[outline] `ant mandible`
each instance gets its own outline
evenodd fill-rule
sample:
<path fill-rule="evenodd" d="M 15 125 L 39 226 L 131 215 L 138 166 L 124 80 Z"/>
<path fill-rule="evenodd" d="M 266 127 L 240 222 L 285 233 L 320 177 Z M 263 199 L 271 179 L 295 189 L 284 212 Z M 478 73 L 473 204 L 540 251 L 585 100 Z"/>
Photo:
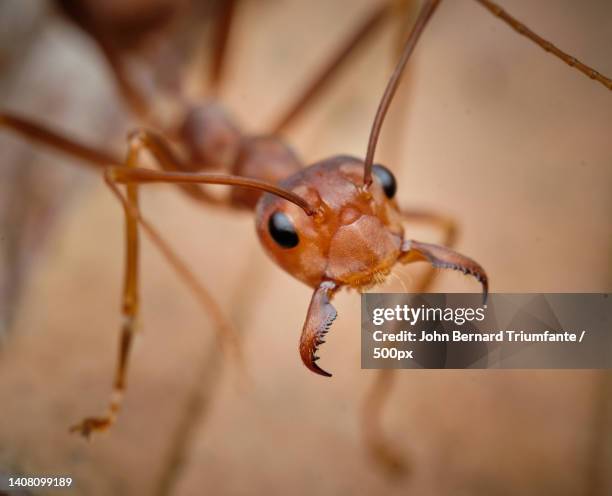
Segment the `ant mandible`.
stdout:
<path fill-rule="evenodd" d="M 250 189 L 254 194 L 246 194 L 242 188 L 232 195 L 229 204 L 234 207 L 255 207 L 258 236 L 271 258 L 285 270 L 314 289 L 300 340 L 300 355 L 307 368 L 320 375 L 329 376 L 317 363 L 317 351 L 337 313 L 330 300 L 341 287 L 364 289 L 381 280 L 396 263 L 428 262 L 432 267 L 459 270 L 476 278 L 482 285 L 485 299 L 488 291 L 488 280 L 484 270 L 478 263 L 446 247 L 420 242 L 405 237 L 402 222 L 411 215 L 400 210 L 394 198 L 397 185 L 392 173 L 385 167 L 374 163 L 374 156 L 380 131 L 405 67 L 421 34 L 439 4 L 439 0 L 425 0 L 380 103 L 372 127 L 365 160 L 339 155 L 304 168 L 290 149 L 276 138 L 245 138 L 215 104 L 201 106 L 188 113 L 179 131 L 189 152 L 189 160 L 181 160 L 161 136 L 147 131 L 139 131 L 130 135 L 128 155 L 123 166 L 111 165 L 119 162 L 106 153 L 90 149 L 25 120 L 6 114 L 0 115 L 0 123 L 26 136 L 55 147 L 104 168 L 104 179 L 123 206 L 126 220 L 127 258 L 123 295 L 124 323 L 112 398 L 107 415 L 87 418 L 72 429 L 86 435 L 107 428 L 113 423 L 120 408 L 131 342 L 137 325 L 138 309 L 138 226 L 149 235 L 196 292 L 204 293 L 186 267 L 175 257 L 138 208 L 138 190 L 141 185 L 152 183 L 180 184 L 193 198 L 210 203 L 220 203 L 196 185 L 203 184 L 221 184 Z M 545 41 L 488 0 L 477 0 L 513 28 L 570 65 L 612 89 L 612 81 Z M 161 171 L 138 168 L 138 157 L 144 149 L 153 155 Z M 233 174 L 217 174 L 198 171 L 213 167 L 230 170 Z M 223 337 L 228 338 L 229 329 L 222 329 Z M 117 186 L 125 184 L 125 195 Z"/>

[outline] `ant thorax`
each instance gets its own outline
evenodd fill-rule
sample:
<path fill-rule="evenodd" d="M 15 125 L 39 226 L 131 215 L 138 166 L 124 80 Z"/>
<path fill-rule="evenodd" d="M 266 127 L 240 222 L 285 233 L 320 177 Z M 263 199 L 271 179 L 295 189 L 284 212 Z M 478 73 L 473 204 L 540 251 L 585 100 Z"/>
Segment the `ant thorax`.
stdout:
<path fill-rule="evenodd" d="M 394 177 L 385 167 L 377 165 L 373 168 L 374 182 L 366 188 L 363 182 L 363 161 L 349 156 L 337 156 L 309 166 L 279 184 L 306 199 L 316 210 L 316 215 L 309 216 L 299 207 L 273 195 L 265 194 L 257 205 L 256 222 L 257 231 L 262 244 L 272 259 L 293 276 L 314 288 L 324 280 L 331 280 L 338 284 L 361 288 L 378 282 L 384 274 L 388 274 L 400 255 L 403 238 L 403 229 L 399 212 L 394 197 L 396 186 Z"/>
<path fill-rule="evenodd" d="M 238 152 L 231 171 L 235 175 L 254 178 L 274 184 L 277 184 L 303 169 L 303 164 L 290 146 L 275 136 L 260 135 L 258 136 L 245 136 L 241 141 Z M 259 190 L 240 188 L 233 188 L 231 192 L 232 203 L 238 207 L 253 210 L 262 194 Z"/>
<path fill-rule="evenodd" d="M 238 126 L 222 106 L 214 101 L 209 101 L 191 108 L 179 128 L 179 133 L 186 147 L 192 171 L 215 170 L 240 176 L 249 177 L 276 184 L 302 169 L 304 165 L 292 148 L 277 136 L 269 135 L 251 135 L 243 134 Z M 237 208 L 253 210 L 261 196 L 261 192 L 253 189 L 233 188 L 230 195 L 230 202 Z"/>

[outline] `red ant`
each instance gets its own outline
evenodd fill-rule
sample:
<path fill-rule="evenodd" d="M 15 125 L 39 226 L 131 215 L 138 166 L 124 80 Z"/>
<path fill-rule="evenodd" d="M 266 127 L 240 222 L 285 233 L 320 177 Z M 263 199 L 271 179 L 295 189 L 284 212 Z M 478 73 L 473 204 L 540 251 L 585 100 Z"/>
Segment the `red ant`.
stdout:
<path fill-rule="evenodd" d="M 420 36 L 438 5 L 439 0 L 427 0 L 424 4 L 381 101 L 373 124 L 365 160 L 343 156 L 336 156 L 305 168 L 289 148 L 275 137 L 244 137 L 230 119 L 213 103 L 190 109 L 178 129 L 189 158 L 184 161 L 160 135 L 147 131 L 139 131 L 130 135 L 128 156 L 123 167 L 109 154 L 83 146 L 28 121 L 6 114 L 0 115 L 0 123 L 26 136 L 57 148 L 103 168 L 105 180 L 124 207 L 127 229 L 127 263 L 123 299 L 124 323 L 113 397 L 107 416 L 87 418 L 73 429 L 85 435 L 107 428 L 115 419 L 121 403 L 129 351 L 138 316 L 138 225 L 150 236 L 197 293 L 204 297 L 204 291 L 138 210 L 138 187 L 152 182 L 180 184 L 189 195 L 202 202 L 222 203 L 199 188 L 197 184 L 223 184 L 247 189 L 236 189 L 226 204 L 238 208 L 256 208 L 256 224 L 259 238 L 270 255 L 282 268 L 314 289 L 300 341 L 300 355 L 307 368 L 321 375 L 331 375 L 318 366 L 316 352 L 336 315 L 330 300 L 341 287 L 365 288 L 377 282 L 388 273 L 396 262 L 428 261 L 433 267 L 460 270 L 475 277 L 482 285 L 485 297 L 488 290 L 487 275 L 476 262 L 445 247 L 420 242 L 405 238 L 402 221 L 416 214 L 401 212 L 394 198 L 397 187 L 393 174 L 385 167 L 374 163 L 375 150 L 381 128 L 407 62 Z M 543 40 L 488 0 L 477 0 L 515 29 L 572 66 L 612 89 L 612 81 Z M 145 149 L 154 156 L 161 171 L 138 168 L 138 154 Z M 452 239 L 452 226 L 432 214 L 429 218 L 446 227 L 448 240 Z M 210 168 L 229 170 L 231 174 L 199 172 Z M 125 195 L 117 186 L 125 184 Z"/>

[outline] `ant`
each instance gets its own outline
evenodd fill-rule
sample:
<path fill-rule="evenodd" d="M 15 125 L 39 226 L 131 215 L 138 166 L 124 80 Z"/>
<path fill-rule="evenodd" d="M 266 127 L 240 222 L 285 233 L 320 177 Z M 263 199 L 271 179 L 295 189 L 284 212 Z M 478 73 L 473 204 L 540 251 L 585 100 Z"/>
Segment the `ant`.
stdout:
<path fill-rule="evenodd" d="M 134 168 L 142 151 L 148 151 L 163 171 L 181 173 L 205 170 L 229 171 L 232 175 L 224 178 L 209 176 L 201 182 L 218 182 L 246 187 L 233 189 L 228 198 L 220 199 L 194 184 L 180 184 L 181 190 L 196 202 L 238 210 L 254 210 L 262 191 L 270 191 L 304 206 L 308 204 L 298 196 L 273 185 L 281 180 L 303 169 L 305 165 L 294 152 L 280 137 L 324 88 L 357 49 L 363 45 L 394 11 L 392 2 L 383 2 L 375 7 L 353 31 L 283 114 L 265 135 L 245 135 L 215 99 L 195 104 L 183 102 L 184 107 L 177 121 L 169 126 L 161 122 L 151 110 L 151 105 L 133 83 L 129 75 L 125 40 L 118 40 L 108 28 L 110 22 L 100 21 L 93 4 L 80 0 L 56 0 L 57 5 L 64 14 L 95 41 L 111 69 L 118 90 L 131 112 L 148 126 L 130 134 L 128 156 L 124 164 Z M 87 419 L 70 429 L 89 437 L 92 432 L 105 429 L 114 422 L 122 400 L 129 354 L 138 323 L 139 303 L 138 279 L 139 243 L 138 222 L 214 320 L 221 341 L 237 352 L 237 338 L 212 297 L 149 222 L 133 211 L 134 205 L 122 199 L 111 175 L 115 173 L 108 165 L 122 163 L 119 158 L 106 151 L 83 145 L 52 130 L 13 114 L 1 113 L 0 124 L 29 138 L 80 159 L 86 164 L 104 170 L 107 183 L 123 203 L 126 214 L 126 268 L 124 278 L 123 309 L 125 320 L 121 330 L 119 358 L 115 374 L 114 389 L 108 414 L 103 417 Z M 235 2 L 221 2 L 217 15 L 220 19 L 213 27 L 212 68 L 209 72 L 211 92 L 215 96 L 222 79 L 225 54 Z M 138 24 L 124 31 L 133 37 L 127 45 L 137 46 L 141 38 L 155 29 Z M 125 190 L 129 200 L 137 203 L 137 189 L 129 184 Z M 176 153 L 175 144 L 181 145 L 180 152 Z M 147 128 L 163 129 L 159 132 Z"/>
<path fill-rule="evenodd" d="M 107 153 L 90 149 L 30 122 L 7 114 L 0 115 L 0 123 L 17 132 L 77 156 L 103 169 L 106 182 L 123 206 L 126 220 L 127 258 L 123 299 L 124 322 L 113 396 L 107 416 L 87 418 L 72 429 L 87 436 L 112 425 L 120 407 L 130 346 L 138 318 L 138 227 L 149 235 L 196 291 L 203 295 L 202 289 L 140 212 L 138 206 L 139 186 L 151 183 L 178 183 L 192 197 L 206 203 L 224 204 L 236 208 L 255 208 L 258 237 L 271 258 L 289 273 L 314 289 L 299 344 L 300 356 L 306 367 L 319 375 L 331 376 L 317 364 L 317 351 L 337 314 L 330 300 L 340 288 L 364 289 L 380 281 L 396 263 L 428 262 L 432 267 L 459 270 L 476 278 L 481 284 L 486 299 L 488 281 L 485 271 L 477 262 L 446 247 L 406 239 L 402 224 L 412 213 L 401 211 L 394 199 L 398 184 L 390 170 L 374 161 L 376 147 L 386 114 L 391 104 L 402 74 L 419 38 L 439 4 L 439 0 L 426 0 L 423 6 L 380 103 L 373 123 L 365 159 L 343 156 L 335 156 L 304 168 L 287 146 L 275 138 L 245 138 L 217 105 L 208 104 L 188 112 L 180 131 L 190 159 L 182 160 L 161 135 L 143 130 L 130 134 L 128 154 L 123 166 Z M 489 0 L 477 0 L 513 28 L 567 63 L 612 90 L 612 81 L 546 42 Z M 223 184 L 247 189 L 236 189 L 227 202 L 221 202 L 198 188 L 198 184 Z M 138 160 L 141 151 L 148 151 L 154 156 L 161 171 L 140 168 Z M 231 174 L 200 172 L 209 168 L 229 170 Z M 275 164 L 269 171 L 257 164 Z M 445 224 L 451 240 L 452 226 Z M 226 340 L 230 331 L 223 329 L 222 334 Z M 125 194 L 118 186 L 125 185 Z"/>

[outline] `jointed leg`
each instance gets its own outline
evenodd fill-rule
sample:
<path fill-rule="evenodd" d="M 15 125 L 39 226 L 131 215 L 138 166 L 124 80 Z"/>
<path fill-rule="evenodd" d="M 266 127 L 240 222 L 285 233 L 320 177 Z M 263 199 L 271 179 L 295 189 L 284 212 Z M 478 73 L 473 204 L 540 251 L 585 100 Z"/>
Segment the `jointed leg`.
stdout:
<path fill-rule="evenodd" d="M 114 48 L 111 43 L 102 36 L 98 36 L 93 32 L 89 32 L 97 41 L 110 67 L 115 79 L 118 88 L 124 100 L 135 115 L 144 121 L 153 124 L 154 122 L 152 118 L 150 104 L 132 82 L 129 77 L 124 63 L 119 54 Z"/>
<path fill-rule="evenodd" d="M 393 443 L 387 440 L 382 424 L 383 411 L 390 398 L 396 375 L 396 369 L 379 369 L 363 400 L 361 417 L 362 430 L 367 450 L 374 461 L 390 475 L 395 477 L 405 475 L 408 470 L 408 464 L 404 456 L 396 450 Z"/>
<path fill-rule="evenodd" d="M 124 318 L 121 331 L 118 360 L 116 368 L 112 394 L 106 415 L 99 417 L 89 417 L 71 428 L 71 432 L 78 432 L 88 438 L 93 431 L 104 431 L 113 424 L 120 409 L 126 385 L 126 376 L 129 357 L 134 335 L 138 325 L 139 297 L 139 242 L 137 221 L 126 207 L 125 215 L 126 253 L 122 305 L 122 311 Z M 126 185 L 127 202 L 133 209 L 138 210 L 138 190 L 136 185 Z M 137 166 L 138 148 L 131 142 L 126 162 L 126 167 L 133 167 Z"/>
<path fill-rule="evenodd" d="M 16 133 L 25 138 L 46 146 L 80 160 L 84 165 L 101 170 L 110 166 L 120 164 L 121 160 L 112 153 L 91 147 L 59 133 L 31 120 L 8 113 L 0 113 L 0 127 L 4 127 Z M 130 137 L 130 141 L 139 142 L 139 148 L 148 150 L 156 160 L 161 169 L 168 171 L 188 171 L 193 168 L 177 157 L 170 146 L 162 136 L 146 130 L 137 130 Z M 220 206 L 228 204 L 225 200 L 214 197 L 196 185 L 181 185 L 181 189 L 192 198 L 203 203 Z"/>
<path fill-rule="evenodd" d="M 393 475 L 401 475 L 407 470 L 402 456 L 395 451 L 385 439 L 382 427 L 382 409 L 390 396 L 393 374 L 393 370 L 379 370 L 378 376 L 365 400 L 363 412 L 363 429 L 366 445 L 374 459 L 384 468 Z M 425 0 L 402 50 L 401 58 L 388 84 L 377 111 L 370 136 L 364 167 L 364 184 L 368 186 L 371 182 L 371 170 L 375 150 L 383 120 L 388 109 L 394 94 L 399 86 L 400 78 L 419 37 L 439 4 L 439 0 Z M 434 275 L 429 273 L 418 289 L 422 291 L 427 287 Z M 447 237 L 452 239 L 454 235 L 453 223 L 445 222 L 447 229 Z M 420 215 L 415 212 L 412 217 L 432 219 L 432 215 L 420 213 Z"/>
<path fill-rule="evenodd" d="M 113 424 L 121 407 L 122 400 L 126 385 L 126 378 L 129 355 L 134 336 L 137 330 L 139 311 L 139 248 L 138 225 L 140 225 L 151 240 L 209 313 L 215 323 L 221 345 L 227 344 L 229 349 L 234 352 L 240 363 L 241 358 L 238 340 L 232 327 L 225 319 L 220 309 L 214 300 L 183 261 L 175 253 L 149 222 L 140 215 L 138 205 L 138 186 L 136 182 L 126 183 L 126 195 L 122 194 L 112 178 L 112 174 L 106 173 L 105 178 L 112 191 L 120 201 L 124 210 L 126 225 L 126 266 L 124 280 L 122 312 L 125 318 L 121 331 L 118 359 L 112 393 L 107 413 L 100 417 L 89 417 L 71 428 L 71 432 L 78 432 L 87 437 L 93 432 L 105 430 Z M 138 155 L 147 146 L 136 133 L 130 137 L 130 145 L 125 168 L 136 170 Z"/>
<path fill-rule="evenodd" d="M 148 151 L 155 159 L 161 169 L 168 172 L 177 171 L 187 172 L 193 169 L 190 165 L 183 162 L 173 151 L 170 144 L 160 135 L 154 132 L 143 129 L 140 129 L 130 134 L 130 140 L 138 142 L 140 148 Z M 220 199 L 211 195 L 197 184 L 184 184 L 180 186 L 181 190 L 193 199 L 200 202 L 218 206 L 229 206 L 228 202 L 224 199 Z"/>
<path fill-rule="evenodd" d="M 87 7 L 85 2 L 72 0 L 56 0 L 56 3 L 71 20 L 91 37 L 98 44 L 110 67 L 121 95 L 134 113 L 146 121 L 149 116 L 149 103 L 134 85 L 127 74 L 124 63 L 119 53 L 115 47 L 111 39 L 100 29 L 91 15 Z"/>
<path fill-rule="evenodd" d="M 441 245 L 448 248 L 454 248 L 457 236 L 457 230 L 456 223 L 451 218 L 428 211 L 412 210 L 405 210 L 402 213 L 405 220 L 432 225 L 440 229 L 443 234 Z M 418 293 L 426 292 L 432 283 L 436 273 L 434 267 L 430 266 L 417 285 L 413 292 Z"/>
<path fill-rule="evenodd" d="M 397 372 L 393 369 L 381 369 L 376 371 L 376 376 L 364 399 L 362 414 L 362 428 L 367 449 L 374 460 L 392 476 L 398 476 L 405 475 L 408 469 L 408 465 L 403 455 L 398 452 L 386 438 L 382 424 L 384 406 L 389 402 Z M 456 243 L 457 231 L 455 222 L 449 218 L 432 212 L 413 210 L 406 210 L 402 212 L 405 220 L 433 225 L 441 229 L 443 233 L 443 245 L 450 248 Z M 430 265 L 412 292 L 419 293 L 427 291 L 436 275 L 434 267 Z"/>
<path fill-rule="evenodd" d="M 50 147 L 75 158 L 81 159 L 87 165 L 98 169 L 102 169 L 112 164 L 117 164 L 121 162 L 115 155 L 106 151 L 93 148 L 82 144 L 75 140 L 62 135 L 52 130 L 47 127 L 24 118 L 8 113 L 0 113 L 0 127 L 4 127 L 30 140 Z"/>
<path fill-rule="evenodd" d="M 185 263 L 174 251 L 148 220 L 144 218 L 136 208 L 128 202 L 127 198 L 120 192 L 116 184 L 107 178 L 107 184 L 129 214 L 141 227 L 149 239 L 160 251 L 166 260 L 174 269 L 179 276 L 206 310 L 211 318 L 215 323 L 215 329 L 218 335 L 219 342 L 222 346 L 227 345 L 230 351 L 235 354 L 237 358 L 241 360 L 241 352 L 237 335 L 231 324 L 226 319 L 218 304 Z"/>
<path fill-rule="evenodd" d="M 302 198 L 274 186 L 255 180 L 220 174 L 186 174 L 185 170 L 191 168 L 176 157 L 172 150 L 162 137 L 147 131 L 137 131 L 130 136 L 130 153 L 137 154 L 144 149 L 148 150 L 157 161 L 158 165 L 166 172 L 177 171 L 175 175 L 160 173 L 154 171 L 134 168 L 135 164 L 129 167 L 108 167 L 121 162 L 108 152 L 89 147 L 29 120 L 6 113 L 0 113 L 0 127 L 6 127 L 26 138 L 35 141 L 80 160 L 86 165 L 99 169 L 104 169 L 107 175 L 122 175 L 126 177 L 122 184 L 135 184 L 139 182 L 161 182 L 178 184 L 190 188 L 205 183 L 236 185 L 264 190 L 284 197 L 302 207 L 309 215 L 315 213 Z M 183 277 L 190 288 L 201 295 L 197 297 L 201 302 L 208 301 L 210 297 L 202 297 L 207 291 L 192 277 Z M 182 263 L 176 255 L 171 256 L 165 255 L 179 274 L 188 272 L 186 265 Z M 220 204 L 224 202 L 212 198 L 208 199 L 206 192 L 190 190 L 189 194 L 197 199 Z M 164 254 L 172 251 L 168 248 L 161 248 L 161 242 L 156 242 Z M 143 226 L 147 232 L 153 232 L 152 226 Z M 126 169 L 133 173 L 131 178 L 127 176 Z M 153 241 L 160 236 L 151 236 Z M 209 303 L 204 305 L 208 308 L 212 306 Z M 142 223 L 145 220 L 137 216 Z"/>
<path fill-rule="evenodd" d="M 297 204 L 309 215 L 314 215 L 315 211 L 304 199 L 291 192 L 274 185 L 249 178 L 220 174 L 155 171 L 136 167 L 137 153 L 147 147 L 137 134 L 130 138 L 130 150 L 125 167 L 110 167 L 105 170 L 105 177 L 110 187 L 122 202 L 126 218 L 127 246 L 127 262 L 125 278 L 123 311 L 126 319 L 123 329 L 112 397 L 107 414 L 101 417 L 93 417 L 87 418 L 72 429 L 88 437 L 93 431 L 105 430 L 114 422 L 121 405 L 122 396 L 125 388 L 125 379 L 128 356 L 136 326 L 138 311 L 138 247 L 137 226 L 139 222 L 148 234 L 177 271 L 199 295 L 200 301 L 207 305 L 211 305 L 211 299 L 207 292 L 197 282 L 195 277 L 163 241 L 148 222 L 141 217 L 138 210 L 137 188 L 142 184 L 155 182 L 171 184 L 200 184 L 205 183 L 234 185 L 253 188 L 273 193 Z M 218 326 L 223 338 L 228 338 L 229 326 Z M 126 184 L 126 197 L 120 194 L 116 184 Z M 217 311 L 212 317 L 218 317 L 221 313 Z M 238 342 L 234 339 L 229 342 L 235 344 Z"/>
<path fill-rule="evenodd" d="M 212 66 L 210 72 L 210 81 L 213 93 L 218 93 L 223 80 L 225 64 L 227 57 L 227 47 L 231 32 L 232 25 L 238 0 L 224 0 L 219 3 L 214 31 Z"/>
<path fill-rule="evenodd" d="M 448 248 L 453 248 L 456 242 L 457 236 L 457 227 L 455 221 L 451 218 L 443 215 L 428 211 L 411 209 L 402 210 L 402 215 L 404 220 L 413 222 L 429 224 L 438 228 L 441 230 L 443 235 L 441 244 Z"/>

